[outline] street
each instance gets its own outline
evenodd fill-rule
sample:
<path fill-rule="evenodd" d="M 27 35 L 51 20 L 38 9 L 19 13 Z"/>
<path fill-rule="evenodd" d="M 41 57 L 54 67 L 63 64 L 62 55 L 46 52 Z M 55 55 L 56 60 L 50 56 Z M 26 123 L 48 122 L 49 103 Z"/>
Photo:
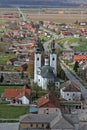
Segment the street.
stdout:
<path fill-rule="evenodd" d="M 19 126 L 19 123 L 0 123 L 0 130 L 18 130 Z"/>
<path fill-rule="evenodd" d="M 72 74 L 68 71 L 66 67 L 65 68 L 63 64 L 61 64 L 61 66 L 65 73 L 68 79 L 69 79 L 77 84 L 80 88 L 82 95 L 85 100 L 86 104 L 87 102 L 87 88 L 86 90 L 85 86 L 82 85 L 78 79 L 77 80 L 75 76 L 72 75 L 74 74 Z"/>

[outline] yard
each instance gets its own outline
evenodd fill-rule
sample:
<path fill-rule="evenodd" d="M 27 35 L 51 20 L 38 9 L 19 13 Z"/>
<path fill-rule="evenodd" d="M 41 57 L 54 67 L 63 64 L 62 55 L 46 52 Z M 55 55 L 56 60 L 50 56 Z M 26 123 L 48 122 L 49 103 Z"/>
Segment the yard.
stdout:
<path fill-rule="evenodd" d="M 0 65 L 5 65 L 8 60 L 12 58 L 15 58 L 16 57 L 15 54 L 6 54 L 8 55 L 4 54 L 0 54 Z"/>
<path fill-rule="evenodd" d="M 13 119 L 18 118 L 22 115 L 27 114 L 29 110 L 29 106 L 12 106 L 5 104 L 0 104 L 0 118 L 4 118 L 7 119 L 5 118 L 9 119 L 10 117 L 10 119 L 15 118 Z"/>
<path fill-rule="evenodd" d="M 61 44 L 59 45 L 64 46 L 64 43 L 66 47 L 66 43 L 70 48 L 72 46 L 75 50 L 79 51 L 83 51 L 81 50 L 86 51 L 87 49 L 87 38 L 79 38 L 69 37 L 71 38 L 67 37 L 69 38 L 62 38 L 58 39 L 58 41 L 55 41 Z"/>
<path fill-rule="evenodd" d="M 29 106 L 13 106 L 9 105 L 9 102 L 4 101 L 0 101 L 0 118 L 11 118 L 9 119 L 15 118 L 19 118 L 20 116 L 25 114 L 28 113 L 29 109 Z M 15 88 L 16 89 L 24 87 L 22 86 L 0 86 L 0 97 L 2 95 L 5 89 L 10 88 Z"/>

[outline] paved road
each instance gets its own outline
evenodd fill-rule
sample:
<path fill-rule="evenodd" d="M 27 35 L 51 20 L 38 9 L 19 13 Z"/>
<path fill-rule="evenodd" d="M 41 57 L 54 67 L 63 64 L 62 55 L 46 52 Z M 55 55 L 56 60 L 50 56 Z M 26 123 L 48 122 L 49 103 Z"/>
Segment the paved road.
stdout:
<path fill-rule="evenodd" d="M 81 91 L 82 94 L 84 99 L 85 99 L 85 100 L 87 104 L 87 89 L 84 88 L 86 87 L 82 85 L 78 79 L 76 79 L 76 77 L 71 74 L 66 68 L 66 66 L 65 68 L 63 64 L 61 64 L 61 66 L 65 73 L 68 79 L 69 79 L 74 82 L 80 87 Z"/>
<path fill-rule="evenodd" d="M 19 124 L 20 123 L 0 123 L 0 130 L 18 130 Z"/>
<path fill-rule="evenodd" d="M 44 46 L 45 51 L 48 52 L 48 48 L 49 44 L 54 40 L 52 39 L 58 39 L 58 35 L 55 33 L 42 27 L 39 27 L 42 29 L 47 32 L 54 37 L 51 37 L 53 38 L 43 44 Z M 55 48 L 60 48 L 61 51 L 62 49 L 62 48 L 59 44 L 55 44 Z"/>

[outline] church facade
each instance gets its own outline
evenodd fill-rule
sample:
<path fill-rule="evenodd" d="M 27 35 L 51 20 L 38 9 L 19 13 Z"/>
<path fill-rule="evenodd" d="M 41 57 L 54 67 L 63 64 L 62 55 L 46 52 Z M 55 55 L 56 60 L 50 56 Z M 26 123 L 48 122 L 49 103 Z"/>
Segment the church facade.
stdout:
<path fill-rule="evenodd" d="M 58 87 L 59 87 L 59 79 L 57 77 L 57 54 L 55 52 L 55 46 L 53 46 L 55 45 L 51 46 L 51 51 L 50 56 L 46 55 L 45 58 L 45 62 L 43 66 L 42 67 L 41 60 L 41 52 L 39 48 L 40 47 L 36 47 L 35 57 L 34 66 L 34 83 L 37 83 L 38 85 L 39 86 L 43 88 L 41 89 L 47 89 L 47 87 L 49 83 L 50 82 L 55 83 L 55 86 Z"/>

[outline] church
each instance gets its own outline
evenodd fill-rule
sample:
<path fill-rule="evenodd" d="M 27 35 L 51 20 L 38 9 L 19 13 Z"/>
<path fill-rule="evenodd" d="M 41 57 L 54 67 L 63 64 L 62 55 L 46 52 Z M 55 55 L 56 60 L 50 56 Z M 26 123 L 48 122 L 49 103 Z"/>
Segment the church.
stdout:
<path fill-rule="evenodd" d="M 41 52 L 39 47 L 37 45 L 35 52 L 34 67 L 34 83 L 36 83 L 39 85 L 37 86 L 43 87 L 41 88 L 46 90 L 49 83 L 50 82 L 55 83 L 55 85 L 58 89 L 59 85 L 59 79 L 57 77 L 57 55 L 55 51 L 55 44 L 52 44 L 51 47 L 51 52 L 49 56 L 47 54 L 45 57 L 44 61 L 45 61 L 44 65 L 42 65 L 41 60 Z"/>

